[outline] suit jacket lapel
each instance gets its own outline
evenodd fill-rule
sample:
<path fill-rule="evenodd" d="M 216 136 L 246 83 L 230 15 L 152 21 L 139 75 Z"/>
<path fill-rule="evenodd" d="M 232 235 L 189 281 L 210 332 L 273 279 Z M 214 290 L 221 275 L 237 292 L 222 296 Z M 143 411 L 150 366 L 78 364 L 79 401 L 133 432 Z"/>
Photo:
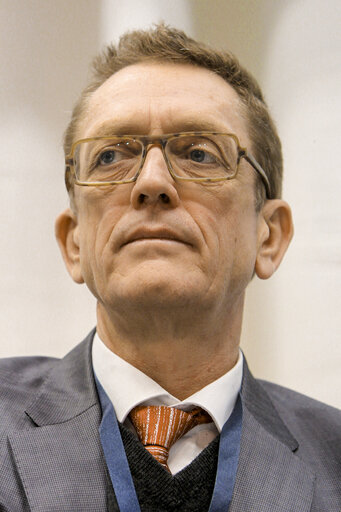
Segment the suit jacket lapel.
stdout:
<path fill-rule="evenodd" d="M 294 452 L 298 449 L 298 444 L 281 419 L 263 387 L 251 375 L 245 362 L 242 390 L 243 414 L 243 422 L 240 455 L 236 480 L 233 496 L 229 512 L 286 512 L 293 510 L 303 512 L 310 511 L 312 503 L 315 477 L 305 463 L 298 458 Z"/>
<path fill-rule="evenodd" d="M 25 411 L 33 423 L 30 429 L 14 433 L 9 436 L 14 458 L 32 512 L 73 511 L 92 512 L 96 510 L 106 510 L 106 488 L 105 465 L 99 438 L 98 429 L 101 418 L 101 412 L 93 379 L 91 361 L 91 348 L 93 332 L 87 338 L 63 359 L 56 363 L 45 382 L 40 393 L 32 404 Z"/>

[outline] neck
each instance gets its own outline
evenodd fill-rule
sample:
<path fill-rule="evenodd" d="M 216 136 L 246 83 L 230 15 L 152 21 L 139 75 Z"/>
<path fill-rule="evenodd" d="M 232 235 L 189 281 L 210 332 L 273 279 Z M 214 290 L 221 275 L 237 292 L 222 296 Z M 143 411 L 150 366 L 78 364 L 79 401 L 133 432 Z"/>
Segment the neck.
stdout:
<path fill-rule="evenodd" d="M 182 322 L 177 318 L 173 318 L 169 311 L 164 315 L 158 315 L 154 310 L 152 316 L 146 313 L 138 318 L 125 318 L 112 312 L 108 312 L 102 305 L 98 303 L 97 314 L 97 330 L 100 337 L 109 349 L 150 377 L 172 395 L 180 400 L 187 398 L 224 374 L 234 366 L 238 358 L 238 352 L 242 315 L 242 304 L 234 307 L 235 311 L 225 314 L 223 318 L 210 318 L 210 315 L 200 315 L 196 318 L 191 317 Z"/>

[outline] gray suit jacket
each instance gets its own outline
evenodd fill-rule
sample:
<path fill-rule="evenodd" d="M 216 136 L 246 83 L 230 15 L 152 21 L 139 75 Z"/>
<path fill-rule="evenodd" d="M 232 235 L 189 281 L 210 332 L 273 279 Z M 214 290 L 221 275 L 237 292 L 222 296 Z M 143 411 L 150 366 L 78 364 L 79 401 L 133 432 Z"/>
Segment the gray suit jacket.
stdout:
<path fill-rule="evenodd" d="M 92 333 L 62 360 L 36 357 L 4 359 L 0 365 L 0 512 L 62 512 L 94 512 L 107 510 L 105 466 L 98 433 L 101 411 L 94 382 L 91 359 Z M 230 512 L 341 512 L 341 412 L 281 387 L 254 380 L 245 363 L 242 396 L 244 414 L 239 464 Z"/>

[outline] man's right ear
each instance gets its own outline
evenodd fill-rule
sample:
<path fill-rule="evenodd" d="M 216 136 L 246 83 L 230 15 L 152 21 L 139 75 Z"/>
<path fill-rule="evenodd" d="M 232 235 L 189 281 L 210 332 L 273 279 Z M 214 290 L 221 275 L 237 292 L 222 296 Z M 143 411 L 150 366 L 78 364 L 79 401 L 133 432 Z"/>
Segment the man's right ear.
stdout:
<path fill-rule="evenodd" d="M 79 232 L 77 217 L 69 207 L 57 217 L 55 224 L 55 235 L 65 263 L 68 271 L 74 281 L 79 284 L 84 283 L 81 270 L 80 259 Z"/>

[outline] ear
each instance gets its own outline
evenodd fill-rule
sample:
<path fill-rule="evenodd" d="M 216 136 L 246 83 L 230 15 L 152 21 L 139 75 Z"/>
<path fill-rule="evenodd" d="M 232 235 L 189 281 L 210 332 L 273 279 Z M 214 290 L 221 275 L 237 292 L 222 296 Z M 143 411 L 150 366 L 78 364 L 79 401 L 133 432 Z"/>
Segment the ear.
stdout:
<path fill-rule="evenodd" d="M 58 216 L 55 223 L 55 235 L 67 269 L 73 280 L 77 283 L 84 283 L 81 271 L 80 260 L 79 231 L 77 217 L 71 209 L 67 209 Z"/>
<path fill-rule="evenodd" d="M 267 279 L 272 276 L 280 264 L 283 257 L 289 245 L 293 235 L 293 224 L 291 210 L 288 204 L 284 201 L 279 199 L 268 200 L 263 207 L 260 213 L 259 238 L 259 246 L 255 266 L 255 271 L 258 277 L 262 279 Z"/>

